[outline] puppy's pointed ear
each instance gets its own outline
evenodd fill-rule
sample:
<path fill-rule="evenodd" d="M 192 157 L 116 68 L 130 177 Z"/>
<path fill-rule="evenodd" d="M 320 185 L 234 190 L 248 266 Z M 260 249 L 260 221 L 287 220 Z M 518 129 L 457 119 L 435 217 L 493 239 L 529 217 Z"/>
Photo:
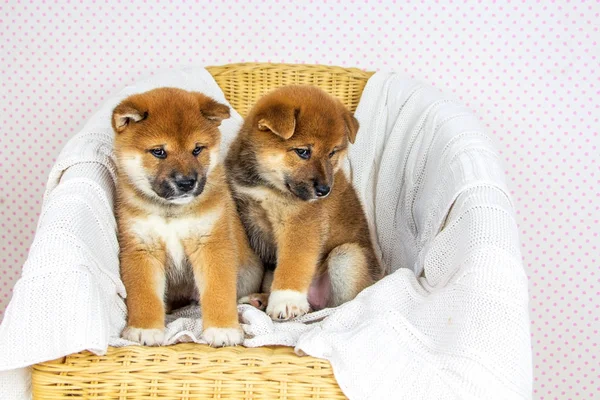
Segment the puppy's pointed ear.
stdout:
<path fill-rule="evenodd" d="M 229 107 L 214 100 L 200 93 L 197 93 L 200 106 L 200 111 L 203 116 L 210 121 L 215 123 L 218 127 L 221 124 L 222 120 L 230 118 L 230 111 Z"/>
<path fill-rule="evenodd" d="M 357 120 L 349 111 L 345 110 L 343 117 L 346 127 L 347 137 L 351 144 L 355 143 L 356 136 L 359 129 L 359 124 Z"/>
<path fill-rule="evenodd" d="M 268 106 L 258 114 L 256 118 L 258 129 L 262 131 L 270 131 L 286 140 L 292 137 L 295 131 L 297 114 L 298 110 L 291 106 L 279 104 Z"/>
<path fill-rule="evenodd" d="M 143 120 L 148 116 L 148 112 L 143 110 L 138 106 L 136 106 L 132 101 L 125 100 L 116 107 L 113 112 L 112 121 L 112 126 L 116 133 L 120 133 L 127 129 L 131 124 L 139 122 Z"/>

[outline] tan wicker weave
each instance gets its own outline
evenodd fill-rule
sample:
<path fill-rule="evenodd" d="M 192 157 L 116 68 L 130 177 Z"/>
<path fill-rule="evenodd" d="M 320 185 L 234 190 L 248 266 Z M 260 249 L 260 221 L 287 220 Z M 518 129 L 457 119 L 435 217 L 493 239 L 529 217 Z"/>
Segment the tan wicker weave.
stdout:
<path fill-rule="evenodd" d="M 32 380 L 34 399 L 64 399 L 72 396 L 97 399 L 142 399 L 148 398 L 171 399 L 193 399 L 216 398 L 261 399 L 341 399 L 345 398 L 337 385 L 328 362 L 310 357 L 297 357 L 291 348 L 248 348 L 238 347 L 218 349 L 196 344 L 180 344 L 167 347 L 140 347 L 110 348 L 106 356 L 98 356 L 85 352 L 71 355 L 62 359 L 34 365 Z"/>
<path fill-rule="evenodd" d="M 87 351 L 33 366 L 32 375 L 33 394 L 35 399 L 62 399 L 75 397 L 99 399 L 190 399 L 213 398 L 262 399 L 332 399 L 345 398 L 336 382 L 329 362 L 309 357 L 297 357 L 291 348 L 268 347 L 251 349 L 241 347 L 214 349 L 204 345 L 190 344 L 179 344 L 174 346 L 157 348 L 147 347 L 110 348 L 106 356 L 95 356 Z M 234 108 L 244 116 L 257 98 L 271 89 L 288 84 L 313 84 L 339 98 L 354 112 L 366 82 L 372 74 L 357 69 L 312 65 L 246 63 L 212 67 L 208 68 Z"/>
<path fill-rule="evenodd" d="M 321 88 L 339 99 L 354 112 L 358 103 L 367 80 L 373 73 L 364 71 L 354 68 L 346 68 L 331 66 L 311 65 L 274 64 L 254 63 L 242 63 L 211 67 L 207 68 L 221 88 L 230 104 L 244 117 L 259 97 L 271 90 L 278 87 L 293 84 L 310 84 Z"/>

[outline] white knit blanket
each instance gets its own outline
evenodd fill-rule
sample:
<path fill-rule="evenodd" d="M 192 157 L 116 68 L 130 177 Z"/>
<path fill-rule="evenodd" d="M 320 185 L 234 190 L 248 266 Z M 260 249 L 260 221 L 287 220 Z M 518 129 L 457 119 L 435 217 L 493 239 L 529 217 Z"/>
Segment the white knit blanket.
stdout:
<path fill-rule="evenodd" d="M 308 315 L 291 322 L 274 323 L 262 312 L 245 305 L 239 308 L 246 336 L 245 345 L 251 347 L 273 344 L 296 346 L 296 352 L 329 359 L 341 389 L 352 399 L 484 399 L 531 398 L 532 373 L 526 277 L 521 264 L 517 228 L 500 161 L 495 147 L 475 116 L 469 110 L 431 88 L 394 74 L 377 73 L 368 81 L 355 117 L 362 123 L 356 142 L 350 149 L 347 170 L 364 203 L 378 251 L 391 274 L 343 306 Z M 115 169 L 110 121 L 111 111 L 125 96 L 165 85 L 200 91 L 224 103 L 224 95 L 206 70 L 199 68 L 164 73 L 127 88 L 108 102 L 64 148 L 50 174 L 37 233 L 0 330 L 0 390 L 0 398 L 28 398 L 29 365 L 86 349 L 102 355 L 108 347 L 132 344 L 118 337 L 126 320 L 125 290 L 120 280 L 113 208 Z M 190 307 L 168 318 L 168 342 L 200 341 L 201 324 L 198 308 Z M 220 126 L 224 137 L 223 155 L 243 120 L 236 112 Z"/>

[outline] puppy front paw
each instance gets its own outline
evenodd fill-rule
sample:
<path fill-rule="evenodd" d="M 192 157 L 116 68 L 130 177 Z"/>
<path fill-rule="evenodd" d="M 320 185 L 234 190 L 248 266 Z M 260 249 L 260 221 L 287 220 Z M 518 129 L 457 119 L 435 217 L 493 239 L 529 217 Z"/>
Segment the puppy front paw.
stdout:
<path fill-rule="evenodd" d="M 254 293 L 243 297 L 238 300 L 238 304 L 249 304 L 262 311 L 266 309 L 268 302 L 269 295 L 264 293 Z"/>
<path fill-rule="evenodd" d="M 281 321 L 297 317 L 308 313 L 310 307 L 307 299 L 307 295 L 293 290 L 276 290 L 271 293 L 268 300 L 268 305 L 266 311 L 269 316 L 274 320 Z"/>
<path fill-rule="evenodd" d="M 244 339 L 244 334 L 241 328 L 228 328 L 211 327 L 204 329 L 202 334 L 202 338 L 212 347 L 234 346 L 242 343 Z"/>
<path fill-rule="evenodd" d="M 142 344 L 148 346 L 159 346 L 164 344 L 165 338 L 165 334 L 164 329 L 150 329 L 138 328 L 127 326 L 123 331 L 121 335 L 124 339 Z"/>

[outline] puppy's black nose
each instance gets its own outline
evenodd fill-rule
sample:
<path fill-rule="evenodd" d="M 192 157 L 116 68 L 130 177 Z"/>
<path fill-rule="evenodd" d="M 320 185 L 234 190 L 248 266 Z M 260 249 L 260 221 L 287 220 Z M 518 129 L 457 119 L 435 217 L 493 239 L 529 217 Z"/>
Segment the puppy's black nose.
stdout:
<path fill-rule="evenodd" d="M 185 193 L 190 191 L 195 187 L 196 183 L 196 177 L 190 176 L 179 176 L 175 178 L 175 183 L 179 190 Z"/>
<path fill-rule="evenodd" d="M 315 189 L 315 194 L 316 192 L 317 197 L 323 197 L 328 195 L 331 189 L 328 185 L 323 184 L 319 184 L 315 183 L 314 185 Z"/>

